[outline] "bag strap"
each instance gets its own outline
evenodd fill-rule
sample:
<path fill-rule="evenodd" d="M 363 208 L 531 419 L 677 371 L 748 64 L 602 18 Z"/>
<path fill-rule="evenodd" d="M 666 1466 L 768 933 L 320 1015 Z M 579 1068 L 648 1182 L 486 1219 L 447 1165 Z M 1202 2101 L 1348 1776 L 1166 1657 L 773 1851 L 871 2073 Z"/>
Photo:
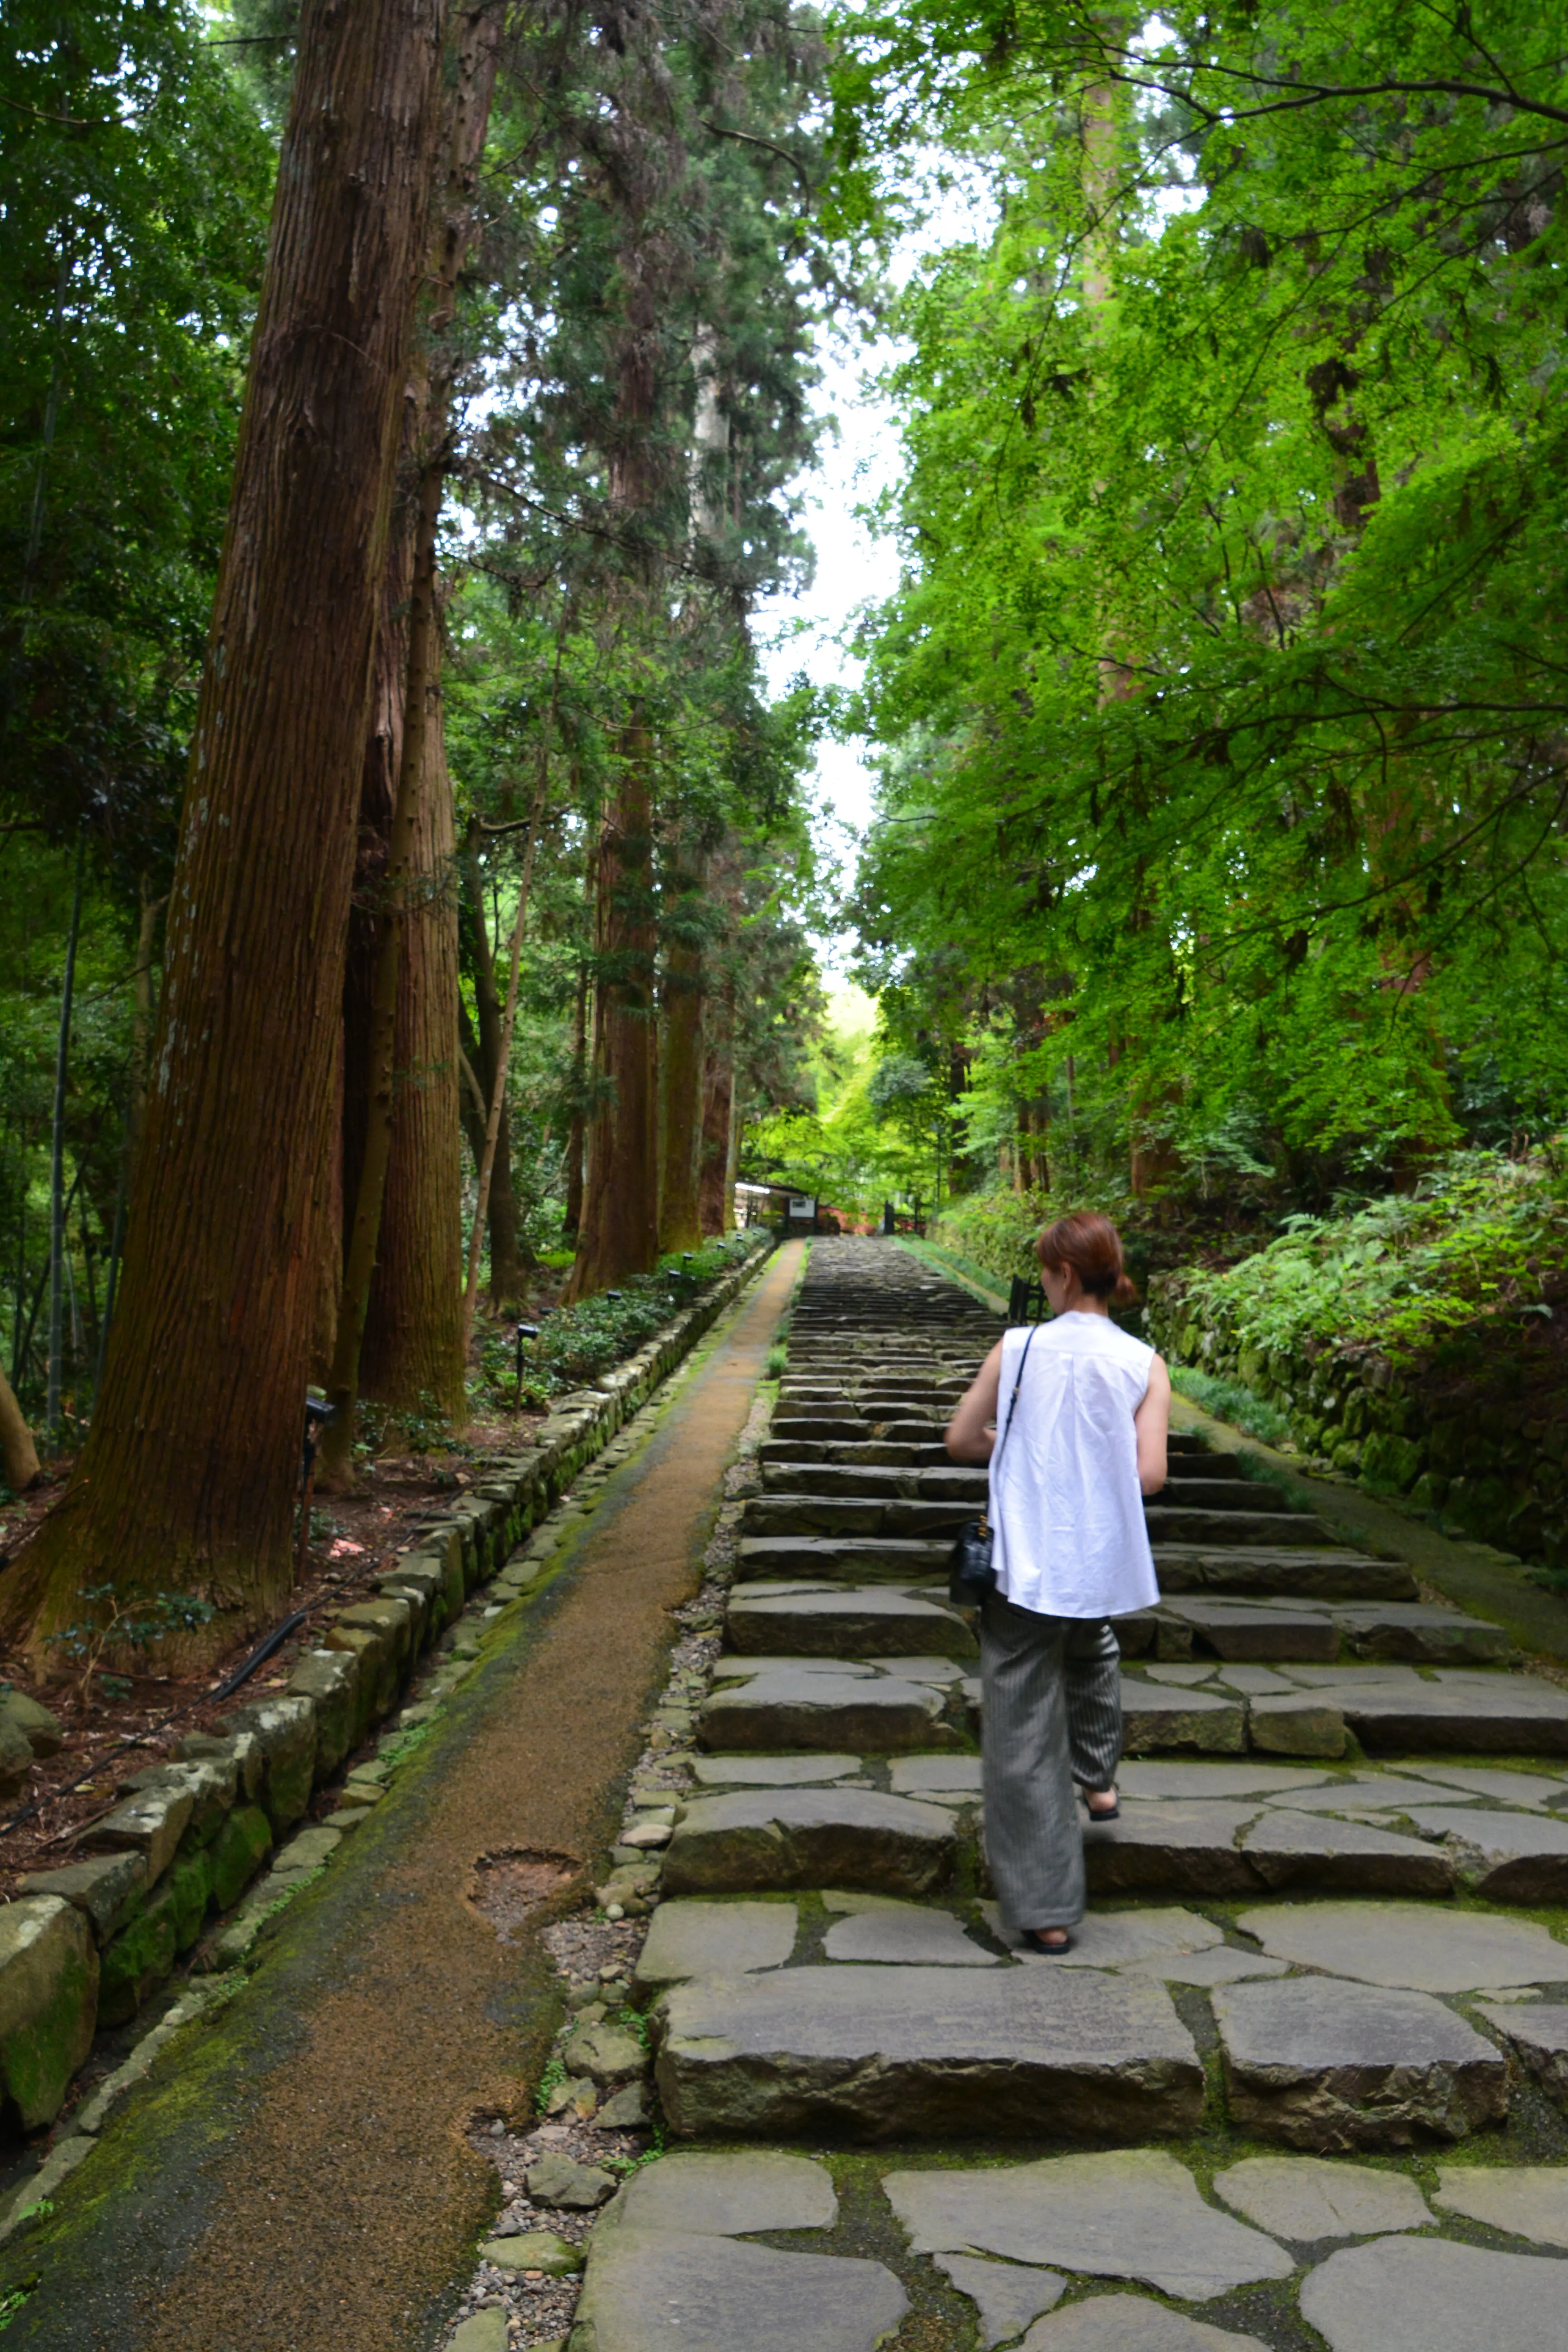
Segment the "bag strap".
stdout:
<path fill-rule="evenodd" d="M 1021 1357 L 1008 1411 L 1003 1431 L 993 1455 L 991 1465 L 993 1470 L 1000 1461 L 1016 1412 L 1029 1349 L 1039 1327 L 1036 1325 L 1030 1328 Z M 988 1512 L 983 1509 L 979 1524 L 983 1531 L 987 1530 Z"/>
<path fill-rule="evenodd" d="M 1039 1327 L 1035 1325 L 1030 1328 L 1020 1360 L 1003 1433 L 993 1458 L 994 1462 L 999 1462 L 1016 1412 L 1029 1349 Z"/>

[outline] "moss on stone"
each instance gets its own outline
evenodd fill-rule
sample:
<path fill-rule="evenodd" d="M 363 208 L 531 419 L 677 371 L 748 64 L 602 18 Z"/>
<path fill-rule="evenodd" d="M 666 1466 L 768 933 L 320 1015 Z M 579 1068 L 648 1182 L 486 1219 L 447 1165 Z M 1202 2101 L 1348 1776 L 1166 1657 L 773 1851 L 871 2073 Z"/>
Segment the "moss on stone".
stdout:
<path fill-rule="evenodd" d="M 47 1899 L 8 1906 L 5 1923 L 9 1931 L 0 1992 L 0 2079 L 25 2129 L 34 2130 L 54 2119 L 71 2077 L 91 2046 L 100 1966 L 90 1929 L 83 1915 L 63 1901 Z"/>
<path fill-rule="evenodd" d="M 214 1874 L 211 1847 L 205 1847 L 177 1859 L 168 1877 L 168 1896 L 174 1925 L 176 1949 L 182 1953 L 195 1942 L 213 1892 Z"/>
<path fill-rule="evenodd" d="M 112 1939 L 103 1953 L 98 2000 L 98 2023 L 100 2028 L 128 2022 L 157 1984 L 171 1972 L 177 1950 L 177 1916 L 171 1882 L 166 1882 L 135 1918 Z"/>
<path fill-rule="evenodd" d="M 270 1825 L 264 1811 L 258 1805 L 237 1807 L 230 1814 L 213 1848 L 213 1896 L 219 1910 L 229 1910 L 268 1856 L 272 1843 Z"/>

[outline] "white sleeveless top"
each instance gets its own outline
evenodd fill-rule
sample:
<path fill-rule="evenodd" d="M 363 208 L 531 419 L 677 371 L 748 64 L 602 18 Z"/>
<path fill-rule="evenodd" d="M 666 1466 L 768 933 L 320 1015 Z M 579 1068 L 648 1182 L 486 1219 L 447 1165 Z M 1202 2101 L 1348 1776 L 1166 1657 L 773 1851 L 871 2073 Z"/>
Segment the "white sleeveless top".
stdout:
<path fill-rule="evenodd" d="M 1154 1603 L 1158 1591 L 1137 1474 L 1134 1413 L 1143 1399 L 1155 1350 L 1122 1331 L 1106 1316 L 1071 1311 L 1035 1328 L 1010 1433 L 1001 1443 L 1029 1330 L 1013 1328 L 1004 1335 L 989 1504 L 998 1591 L 1016 1605 L 1042 1615 L 1096 1620 L 1128 1613 Z"/>

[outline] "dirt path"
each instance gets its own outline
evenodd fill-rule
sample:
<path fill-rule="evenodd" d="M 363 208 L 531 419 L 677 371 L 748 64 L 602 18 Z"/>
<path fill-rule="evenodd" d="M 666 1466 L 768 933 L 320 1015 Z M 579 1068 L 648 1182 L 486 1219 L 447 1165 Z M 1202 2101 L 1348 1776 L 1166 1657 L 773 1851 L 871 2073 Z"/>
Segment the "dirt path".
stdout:
<path fill-rule="evenodd" d="M 787 1246 L 669 1393 L 649 1435 L 606 1482 L 562 1573 L 489 1664 L 449 1704 L 439 1727 L 346 1854 L 290 1914 L 258 1977 L 205 2045 L 114 2130 L 21 2259 L 41 2284 L 13 2324 L 16 2352 L 395 2352 L 431 2340 L 443 2293 L 493 2206 L 494 2175 L 466 2145 L 461 2128 L 475 2110 L 515 2110 L 557 2020 L 557 1981 L 531 1938 L 505 1946 L 468 1900 L 475 1862 L 485 1853 L 528 1847 L 589 1861 L 610 1830 L 671 1633 L 668 1612 L 693 1593 L 722 1477 L 799 1265 L 799 1245 Z"/>

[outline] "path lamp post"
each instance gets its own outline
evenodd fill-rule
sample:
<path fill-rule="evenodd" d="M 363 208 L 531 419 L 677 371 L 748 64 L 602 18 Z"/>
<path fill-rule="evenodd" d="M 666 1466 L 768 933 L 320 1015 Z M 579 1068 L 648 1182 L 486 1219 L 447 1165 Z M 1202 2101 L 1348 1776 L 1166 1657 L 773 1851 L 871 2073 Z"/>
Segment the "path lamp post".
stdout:
<path fill-rule="evenodd" d="M 540 1326 L 521 1321 L 516 1325 L 516 1387 L 514 1400 L 514 1411 L 521 1411 L 521 1393 L 522 1382 L 524 1349 L 525 1343 L 536 1339 L 540 1335 Z"/>
<path fill-rule="evenodd" d="M 296 1552 L 296 1584 L 302 1580 L 309 1539 L 310 1512 L 317 1455 L 322 1432 L 334 1416 L 334 1408 L 321 1391 L 308 1389 L 305 1402 L 302 1448 L 300 1511 Z"/>

